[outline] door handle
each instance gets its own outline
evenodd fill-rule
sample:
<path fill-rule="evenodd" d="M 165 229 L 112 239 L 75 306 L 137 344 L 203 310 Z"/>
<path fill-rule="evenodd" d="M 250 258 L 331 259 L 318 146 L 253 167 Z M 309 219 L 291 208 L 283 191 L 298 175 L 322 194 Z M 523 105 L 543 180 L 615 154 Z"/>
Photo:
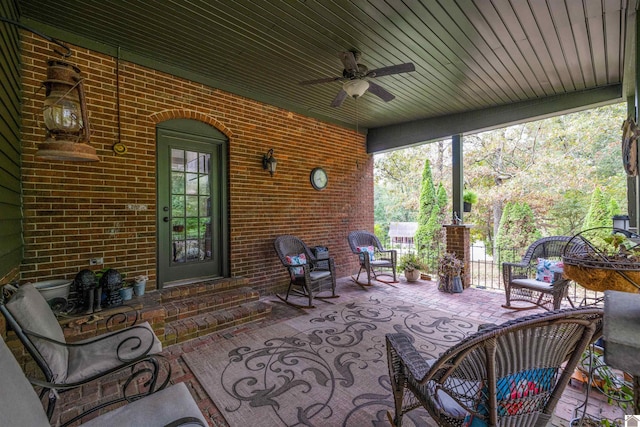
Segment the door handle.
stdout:
<path fill-rule="evenodd" d="M 170 221 L 169 217 L 164 217 L 163 220 L 165 222 L 169 222 Z"/>

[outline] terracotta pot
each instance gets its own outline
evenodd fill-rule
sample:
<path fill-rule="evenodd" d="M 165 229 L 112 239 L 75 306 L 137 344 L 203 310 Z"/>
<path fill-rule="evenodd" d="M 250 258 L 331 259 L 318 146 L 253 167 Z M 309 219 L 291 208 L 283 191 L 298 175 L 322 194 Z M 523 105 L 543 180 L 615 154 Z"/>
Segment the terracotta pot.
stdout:
<path fill-rule="evenodd" d="M 422 273 L 418 270 L 415 269 L 411 271 L 406 270 L 404 271 L 404 275 L 407 281 L 409 282 L 413 282 L 417 281 L 420 277 Z"/>

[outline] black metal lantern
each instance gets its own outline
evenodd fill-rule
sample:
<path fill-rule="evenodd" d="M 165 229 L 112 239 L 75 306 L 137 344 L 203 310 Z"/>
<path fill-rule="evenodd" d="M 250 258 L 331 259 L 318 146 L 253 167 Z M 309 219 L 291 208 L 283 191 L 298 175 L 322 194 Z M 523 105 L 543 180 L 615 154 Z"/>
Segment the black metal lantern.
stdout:
<path fill-rule="evenodd" d="M 43 108 L 43 117 L 47 132 L 47 137 L 44 143 L 40 144 L 36 156 L 43 159 L 69 161 L 99 161 L 95 148 L 88 145 L 90 131 L 85 98 L 80 69 L 73 65 L 63 61 L 52 59 L 48 61 L 47 78 L 43 83 L 46 90 L 46 97 Z"/>
<path fill-rule="evenodd" d="M 263 169 L 268 170 L 271 176 L 275 175 L 277 165 L 277 161 L 273 154 L 274 151 L 273 148 L 269 150 L 267 154 L 263 155 Z"/>
<path fill-rule="evenodd" d="M 627 215 L 614 215 L 612 218 L 613 224 L 613 228 L 617 229 L 626 230 L 624 231 L 629 230 L 630 220 L 629 216 Z"/>

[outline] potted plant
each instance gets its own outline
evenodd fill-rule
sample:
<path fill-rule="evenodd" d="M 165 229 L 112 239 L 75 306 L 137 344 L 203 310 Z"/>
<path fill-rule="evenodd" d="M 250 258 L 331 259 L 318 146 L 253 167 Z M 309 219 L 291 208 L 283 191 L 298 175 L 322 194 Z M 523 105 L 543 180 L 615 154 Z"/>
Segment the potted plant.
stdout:
<path fill-rule="evenodd" d="M 415 282 L 420 278 L 421 274 L 421 270 L 426 270 L 426 265 L 418 257 L 415 253 L 408 253 L 401 256 L 398 268 L 404 271 L 404 275 L 408 282 Z"/>
<path fill-rule="evenodd" d="M 147 281 L 148 281 L 148 276 L 144 275 L 139 275 L 134 278 L 133 290 L 136 296 L 142 296 L 144 293 Z"/>
<path fill-rule="evenodd" d="M 444 253 L 440 258 L 438 262 L 438 290 L 450 293 L 459 293 L 463 291 L 463 288 L 461 278 L 461 274 L 464 264 L 462 260 L 458 259 L 454 253 Z"/>
<path fill-rule="evenodd" d="M 478 199 L 478 196 L 474 191 L 465 189 L 463 192 L 463 211 L 466 212 L 471 212 L 471 208 L 473 204 L 477 203 Z"/>

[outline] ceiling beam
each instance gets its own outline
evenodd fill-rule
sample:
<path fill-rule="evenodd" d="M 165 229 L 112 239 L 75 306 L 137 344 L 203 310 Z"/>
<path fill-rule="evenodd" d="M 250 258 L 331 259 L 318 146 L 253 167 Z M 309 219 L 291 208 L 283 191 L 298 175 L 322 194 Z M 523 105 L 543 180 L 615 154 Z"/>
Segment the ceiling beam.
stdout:
<path fill-rule="evenodd" d="M 515 124 L 537 120 L 623 101 L 622 92 L 622 85 L 616 84 L 602 87 L 532 100 L 462 113 L 420 120 L 382 127 L 369 129 L 367 136 L 367 151 L 371 154 L 418 145 L 443 139 L 458 134 L 471 134 L 504 127 Z"/>

